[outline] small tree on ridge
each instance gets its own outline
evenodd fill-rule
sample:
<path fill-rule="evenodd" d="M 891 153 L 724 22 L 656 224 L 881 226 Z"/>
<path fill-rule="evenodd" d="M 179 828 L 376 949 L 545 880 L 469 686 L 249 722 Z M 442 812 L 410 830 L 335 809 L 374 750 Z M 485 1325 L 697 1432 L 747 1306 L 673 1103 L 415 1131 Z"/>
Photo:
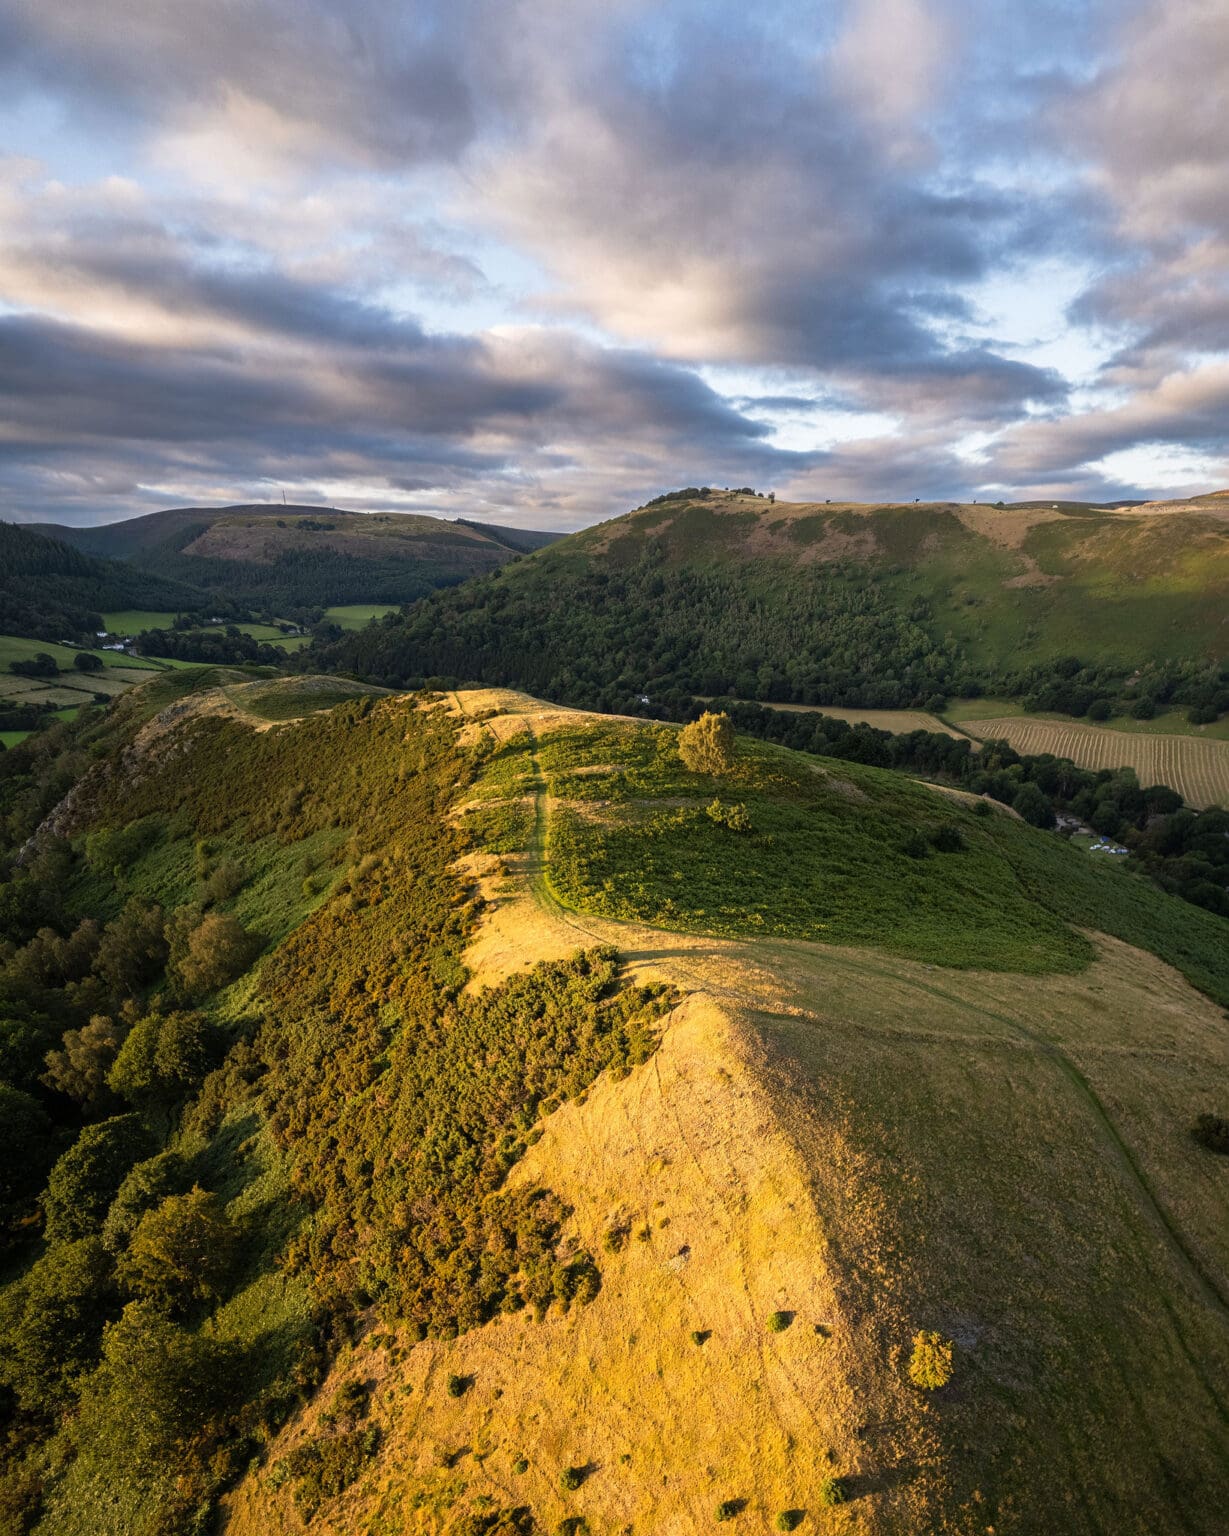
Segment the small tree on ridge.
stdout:
<path fill-rule="evenodd" d="M 728 773 L 734 762 L 734 729 L 728 714 L 705 711 L 700 718 L 684 727 L 679 736 L 678 750 L 684 765 L 693 772 L 715 775 Z"/>

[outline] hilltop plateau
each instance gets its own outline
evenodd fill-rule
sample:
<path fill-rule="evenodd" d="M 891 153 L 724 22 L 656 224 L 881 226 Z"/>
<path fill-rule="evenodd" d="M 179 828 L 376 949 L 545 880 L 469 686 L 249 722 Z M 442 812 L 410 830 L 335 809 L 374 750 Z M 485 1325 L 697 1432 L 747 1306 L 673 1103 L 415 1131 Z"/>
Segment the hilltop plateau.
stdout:
<path fill-rule="evenodd" d="M 8 1178 L 0 1375 L 10 1424 L 0 1508 L 13 1528 L 44 1536 L 297 1533 L 698 1532 L 711 1528 L 882 1533 L 1218 1533 L 1229 1488 L 1229 1193 L 1221 1157 L 1190 1135 L 1199 1115 L 1224 1115 L 1229 959 L 1225 920 L 1083 853 L 993 802 L 882 769 L 747 739 L 712 773 L 684 766 L 677 726 L 573 711 L 503 690 L 403 694 L 335 678 L 181 668 L 0 756 L 13 942 L 3 956 L 5 1113 L 31 1154 Z M 918 1337 L 936 1335 L 946 1383 L 913 1371 Z"/>

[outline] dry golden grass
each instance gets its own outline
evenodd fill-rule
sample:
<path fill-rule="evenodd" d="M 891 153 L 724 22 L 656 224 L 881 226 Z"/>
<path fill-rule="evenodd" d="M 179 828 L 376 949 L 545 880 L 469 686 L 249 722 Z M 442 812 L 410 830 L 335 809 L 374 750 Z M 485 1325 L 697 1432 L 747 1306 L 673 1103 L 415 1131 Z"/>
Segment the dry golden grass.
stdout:
<path fill-rule="evenodd" d="M 1092 769 L 1133 767 L 1142 785 L 1165 784 L 1177 790 L 1190 805 L 1200 808 L 1216 805 L 1229 806 L 1229 742 L 1187 736 L 1126 732 L 1073 722 L 1054 721 L 1025 716 L 963 721 L 964 731 L 980 739 L 1002 738 L 1022 754 L 1051 753 L 1071 759 L 1078 766 Z"/>
<path fill-rule="evenodd" d="M 373 1468 L 311 1523 L 322 1536 L 448 1532 L 465 1509 L 531 1503 L 543 1532 L 582 1514 L 595 1534 L 706 1532 L 722 1498 L 747 1499 L 733 1530 L 767 1531 L 781 1509 L 806 1509 L 808 1531 L 962 1536 L 1220 1533 L 1229 1490 L 1229 1179 L 1185 1134 L 1229 1076 L 1229 1027 L 1223 1014 L 1156 958 L 1106 938 L 1086 973 L 1032 977 L 950 970 L 805 942 L 755 944 L 677 935 L 562 911 L 551 898 L 540 826 L 526 855 L 470 866 L 492 904 L 466 958 L 480 987 L 525 964 L 596 941 L 617 943 L 639 976 L 670 981 L 685 994 L 649 1064 L 556 1111 L 513 1180 L 550 1185 L 574 1208 L 568 1237 L 598 1255 L 604 1285 L 593 1305 L 539 1323 L 517 1315 L 451 1342 L 358 1344 L 339 1359 L 317 1402 L 358 1374 L 378 1381 L 373 1413 L 386 1438 Z M 268 1467 L 319 1426 L 316 1405 L 292 1423 L 228 1503 L 229 1536 L 272 1536 L 306 1529 Z M 940 1393 L 919 1393 L 907 1381 L 909 1341 L 923 1327 L 956 1340 L 956 1379 Z M 821 1509 L 820 1482 L 833 1473 L 850 1478 L 850 1503 Z M 533 727 L 542 707 L 514 696 L 503 707 Z M 559 1476 L 568 1465 L 590 1468 L 581 1488 L 565 1494 Z M 444 1390 L 449 1373 L 474 1378 L 459 1399 Z M 605 1251 L 612 1228 L 633 1234 L 619 1253 Z M 782 1333 L 765 1326 L 775 1310 L 794 1314 Z"/>

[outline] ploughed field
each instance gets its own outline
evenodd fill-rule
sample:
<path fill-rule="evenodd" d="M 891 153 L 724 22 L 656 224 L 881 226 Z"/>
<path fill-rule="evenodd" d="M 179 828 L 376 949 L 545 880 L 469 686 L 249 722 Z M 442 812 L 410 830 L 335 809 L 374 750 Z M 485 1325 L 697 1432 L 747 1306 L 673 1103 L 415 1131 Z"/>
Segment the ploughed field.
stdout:
<path fill-rule="evenodd" d="M 1192 806 L 1201 809 L 1214 805 L 1229 806 L 1229 741 L 1108 729 L 1100 726 L 1019 716 L 962 720 L 961 729 L 980 740 L 1005 739 L 1013 749 L 1023 754 L 1048 753 L 1071 759 L 1078 767 L 1094 769 L 1129 767 L 1135 770 L 1143 787 L 1162 783 L 1176 790 Z"/>

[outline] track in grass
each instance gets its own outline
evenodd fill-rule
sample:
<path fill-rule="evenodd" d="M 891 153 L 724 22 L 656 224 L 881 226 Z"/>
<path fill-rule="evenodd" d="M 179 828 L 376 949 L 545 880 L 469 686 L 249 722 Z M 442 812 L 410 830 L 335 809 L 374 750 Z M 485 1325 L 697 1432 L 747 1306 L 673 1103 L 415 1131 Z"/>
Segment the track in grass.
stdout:
<path fill-rule="evenodd" d="M 963 729 L 980 740 L 1005 739 L 1013 749 L 1026 755 L 1048 753 L 1071 759 L 1079 767 L 1093 769 L 1134 768 L 1142 785 L 1166 784 L 1179 792 L 1189 804 L 1200 809 L 1215 805 L 1229 806 L 1229 742 L 1181 736 L 1128 733 L 1072 722 L 1059 722 L 1020 716 L 963 721 Z"/>

